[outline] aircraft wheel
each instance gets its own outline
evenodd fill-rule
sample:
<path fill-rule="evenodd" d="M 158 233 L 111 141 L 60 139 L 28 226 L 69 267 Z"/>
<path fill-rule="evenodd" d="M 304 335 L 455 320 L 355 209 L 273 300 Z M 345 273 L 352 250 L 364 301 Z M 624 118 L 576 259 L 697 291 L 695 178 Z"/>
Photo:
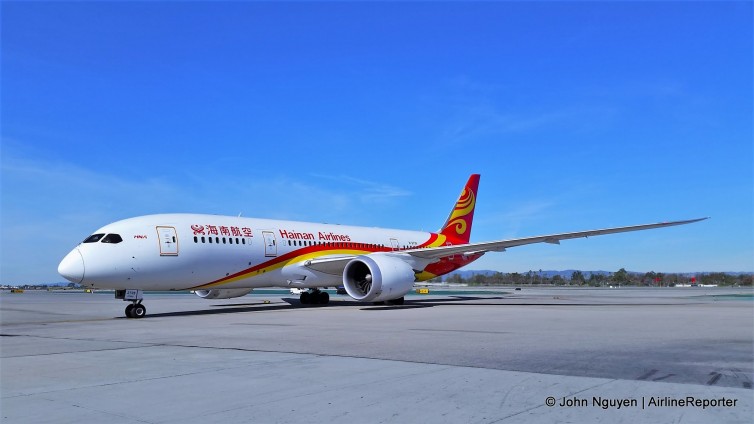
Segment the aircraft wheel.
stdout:
<path fill-rule="evenodd" d="M 311 300 L 311 296 L 309 292 L 302 292 L 300 296 L 300 300 L 301 304 L 308 304 L 312 303 Z"/>
<path fill-rule="evenodd" d="M 324 305 L 329 303 L 329 294 L 326 292 L 321 292 L 318 297 L 319 303 Z"/>
<path fill-rule="evenodd" d="M 129 304 L 125 309 L 125 313 L 126 317 L 131 318 L 133 318 L 132 314 L 134 306 L 134 304 Z"/>
<path fill-rule="evenodd" d="M 141 318 L 145 316 L 146 314 L 146 308 L 144 305 L 140 304 L 135 304 L 137 305 L 133 305 L 133 310 L 132 308 L 131 314 L 133 318 Z"/>

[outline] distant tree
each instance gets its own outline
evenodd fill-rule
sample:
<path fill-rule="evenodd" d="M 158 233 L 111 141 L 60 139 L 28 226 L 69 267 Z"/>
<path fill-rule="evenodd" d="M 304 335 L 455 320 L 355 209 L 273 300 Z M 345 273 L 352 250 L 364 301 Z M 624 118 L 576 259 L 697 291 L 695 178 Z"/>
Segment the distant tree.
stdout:
<path fill-rule="evenodd" d="M 584 274 L 580 271 L 574 271 L 571 276 L 571 284 L 583 285 L 585 281 Z"/>
<path fill-rule="evenodd" d="M 611 281 L 617 284 L 622 284 L 624 285 L 629 283 L 629 277 L 628 272 L 624 269 L 626 268 L 621 268 L 611 277 Z"/>
<path fill-rule="evenodd" d="M 668 274 L 663 277 L 664 282 L 668 285 L 671 286 L 675 286 L 680 281 L 682 281 L 682 278 L 677 274 Z"/>
<path fill-rule="evenodd" d="M 446 278 L 446 282 L 450 284 L 462 284 L 464 281 L 462 277 L 458 274 L 454 274 Z"/>
<path fill-rule="evenodd" d="M 704 274 L 699 277 L 699 282 L 702 284 L 709 284 L 726 285 L 724 286 L 731 285 L 740 284 L 740 280 L 735 276 L 720 272 Z"/>
<path fill-rule="evenodd" d="M 488 278 L 488 284 L 492 285 L 497 286 L 505 284 L 506 280 L 506 278 L 504 274 L 500 272 L 496 272 Z"/>
<path fill-rule="evenodd" d="M 472 276 L 472 277 L 469 284 L 474 285 L 487 285 L 487 277 L 483 274 L 476 274 Z"/>
<path fill-rule="evenodd" d="M 657 275 L 654 271 L 650 271 L 650 272 L 645 273 L 641 280 L 642 285 L 654 285 L 656 282 Z"/>
<path fill-rule="evenodd" d="M 594 286 L 594 287 L 603 285 L 604 282 L 606 278 L 604 275 L 596 273 L 591 273 L 588 282 L 589 286 Z"/>

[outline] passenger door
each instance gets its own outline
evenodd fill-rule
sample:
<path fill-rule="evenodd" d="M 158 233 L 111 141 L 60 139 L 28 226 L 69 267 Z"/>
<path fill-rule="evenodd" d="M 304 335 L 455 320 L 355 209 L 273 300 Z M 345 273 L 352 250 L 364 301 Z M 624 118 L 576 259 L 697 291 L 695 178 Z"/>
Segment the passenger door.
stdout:
<path fill-rule="evenodd" d="M 176 230 L 174 227 L 162 226 L 158 226 L 156 227 L 158 235 L 160 251 L 160 256 L 178 256 L 178 242 Z"/>
<path fill-rule="evenodd" d="M 275 257 L 277 254 L 276 241 L 274 233 L 270 231 L 264 231 L 262 232 L 265 245 L 265 257 Z"/>

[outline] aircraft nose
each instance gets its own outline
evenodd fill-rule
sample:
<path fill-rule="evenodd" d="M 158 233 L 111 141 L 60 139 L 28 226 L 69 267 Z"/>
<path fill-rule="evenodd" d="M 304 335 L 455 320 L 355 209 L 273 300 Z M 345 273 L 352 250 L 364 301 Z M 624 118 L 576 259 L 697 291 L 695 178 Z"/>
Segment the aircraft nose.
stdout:
<path fill-rule="evenodd" d="M 58 269 L 58 273 L 66 279 L 77 284 L 82 282 L 84 277 L 84 271 L 85 271 L 83 258 L 78 249 L 74 249 L 66 255 L 60 263 Z"/>

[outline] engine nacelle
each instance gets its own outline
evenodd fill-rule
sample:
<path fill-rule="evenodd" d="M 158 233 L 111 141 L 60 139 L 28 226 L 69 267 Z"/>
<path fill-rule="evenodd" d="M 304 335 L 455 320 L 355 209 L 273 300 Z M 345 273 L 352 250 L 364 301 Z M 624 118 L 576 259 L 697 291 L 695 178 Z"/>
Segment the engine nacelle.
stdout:
<path fill-rule="evenodd" d="M 399 258 L 379 253 L 358 256 L 350 261 L 346 266 L 343 273 L 343 282 L 345 289 L 349 296 L 358 301 L 369 302 L 377 302 L 401 298 L 412 289 L 415 279 L 415 274 L 411 266 Z"/>
<path fill-rule="evenodd" d="M 243 288 L 239 289 L 223 289 L 201 290 L 196 290 L 194 293 L 198 296 L 205 299 L 226 299 L 244 296 L 250 293 L 254 289 L 248 288 Z"/>

